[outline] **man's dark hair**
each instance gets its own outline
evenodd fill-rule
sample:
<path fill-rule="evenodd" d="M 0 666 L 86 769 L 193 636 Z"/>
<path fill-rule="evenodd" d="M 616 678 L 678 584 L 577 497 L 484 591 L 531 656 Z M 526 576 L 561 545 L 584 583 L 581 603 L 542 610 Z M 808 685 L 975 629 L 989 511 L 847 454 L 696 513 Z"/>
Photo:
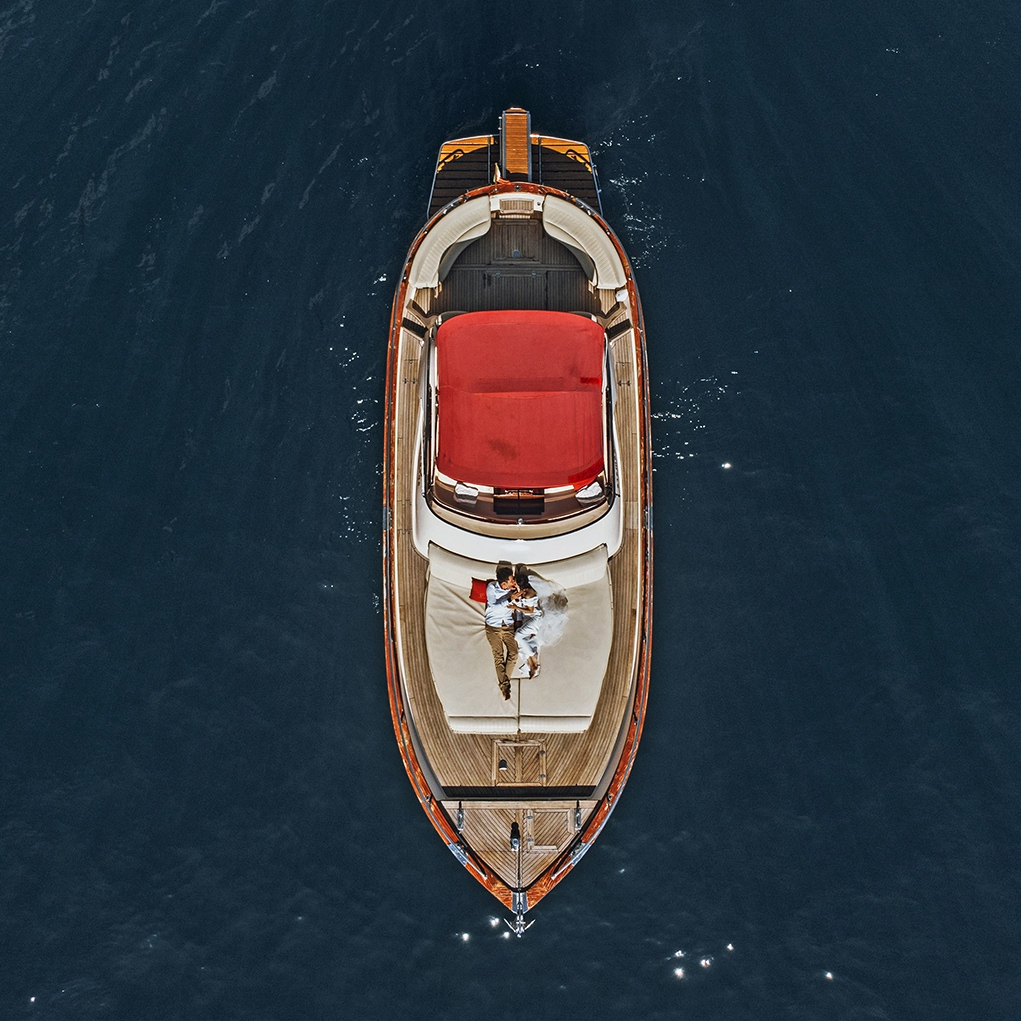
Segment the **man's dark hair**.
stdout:
<path fill-rule="evenodd" d="M 513 570 L 511 564 L 505 561 L 500 561 L 497 566 L 496 573 L 496 581 L 501 584 L 509 579 L 513 574 Z"/>

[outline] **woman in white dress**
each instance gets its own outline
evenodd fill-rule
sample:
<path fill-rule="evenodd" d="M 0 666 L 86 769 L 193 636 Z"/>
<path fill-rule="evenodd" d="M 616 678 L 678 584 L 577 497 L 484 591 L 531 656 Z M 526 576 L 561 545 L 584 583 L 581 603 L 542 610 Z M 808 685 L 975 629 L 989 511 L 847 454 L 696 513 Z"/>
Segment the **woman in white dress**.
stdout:
<path fill-rule="evenodd" d="M 519 564 L 516 568 L 515 579 L 519 589 L 511 602 L 521 620 L 515 631 L 514 637 L 518 641 L 519 647 L 526 654 L 529 671 L 529 678 L 535 677 L 539 669 L 539 638 L 538 625 L 542 615 L 542 611 L 539 606 L 539 595 L 531 585 L 529 576 L 524 566 Z"/>
<path fill-rule="evenodd" d="M 540 647 L 556 644 L 562 637 L 567 620 L 567 596 L 563 588 L 529 571 L 525 565 L 519 563 L 515 568 L 515 577 L 519 590 L 512 601 L 520 617 L 520 623 L 515 632 L 515 637 L 522 651 L 526 653 L 530 678 L 535 677 L 540 671 L 539 653 Z"/>

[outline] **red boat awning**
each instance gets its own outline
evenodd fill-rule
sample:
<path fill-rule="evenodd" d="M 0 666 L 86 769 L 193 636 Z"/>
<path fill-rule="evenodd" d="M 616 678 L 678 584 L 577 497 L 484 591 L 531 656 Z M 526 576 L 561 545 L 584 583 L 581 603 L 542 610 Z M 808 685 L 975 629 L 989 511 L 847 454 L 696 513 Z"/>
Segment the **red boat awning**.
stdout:
<path fill-rule="evenodd" d="M 442 322 L 436 337 L 439 398 L 437 469 L 449 477 L 462 482 L 512 489 L 586 485 L 603 470 L 603 427 L 602 394 L 605 333 L 598 323 L 579 315 L 560 312 L 517 310 L 467 313 Z"/>

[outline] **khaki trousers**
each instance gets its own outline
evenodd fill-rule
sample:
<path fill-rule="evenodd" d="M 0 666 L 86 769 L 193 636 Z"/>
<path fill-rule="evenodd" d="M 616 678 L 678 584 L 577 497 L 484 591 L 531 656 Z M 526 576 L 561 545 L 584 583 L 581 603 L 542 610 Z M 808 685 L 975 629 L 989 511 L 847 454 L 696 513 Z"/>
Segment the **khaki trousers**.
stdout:
<path fill-rule="evenodd" d="M 501 686 L 509 681 L 507 670 L 509 665 L 512 672 L 516 664 L 518 655 L 518 645 L 514 635 L 514 625 L 508 625 L 497 627 L 486 625 L 485 630 L 487 639 L 492 649 L 498 682 Z"/>

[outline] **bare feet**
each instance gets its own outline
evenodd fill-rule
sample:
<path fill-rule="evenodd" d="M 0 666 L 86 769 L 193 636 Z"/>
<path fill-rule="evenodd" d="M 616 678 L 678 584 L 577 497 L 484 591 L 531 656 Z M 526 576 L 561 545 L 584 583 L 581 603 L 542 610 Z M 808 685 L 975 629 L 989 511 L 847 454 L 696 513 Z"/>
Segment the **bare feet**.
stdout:
<path fill-rule="evenodd" d="M 533 678 L 538 670 L 538 661 L 537 657 L 533 655 L 528 657 L 529 678 Z"/>

